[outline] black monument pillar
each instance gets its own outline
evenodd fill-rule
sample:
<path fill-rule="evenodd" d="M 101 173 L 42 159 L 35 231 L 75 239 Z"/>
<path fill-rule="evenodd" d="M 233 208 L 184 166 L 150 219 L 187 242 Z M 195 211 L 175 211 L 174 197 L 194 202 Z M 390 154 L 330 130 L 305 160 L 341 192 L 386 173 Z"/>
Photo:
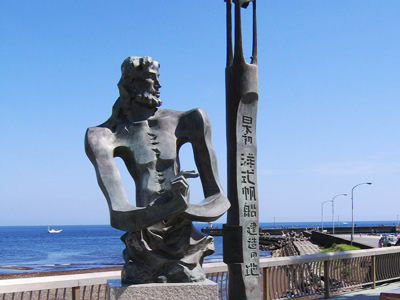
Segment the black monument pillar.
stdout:
<path fill-rule="evenodd" d="M 228 198 L 232 206 L 228 211 L 227 223 L 224 227 L 224 262 L 228 264 L 229 278 L 229 300 L 261 299 L 259 260 L 259 218 L 257 186 L 257 170 L 256 165 L 257 159 L 256 124 L 258 97 L 257 41 L 256 26 L 256 0 L 234 0 L 235 29 L 234 36 L 234 52 L 232 46 L 232 0 L 226 0 L 227 10 L 227 55 L 226 78 L 226 109 L 228 180 Z M 246 63 L 243 55 L 241 25 L 241 8 L 246 8 L 252 1 L 253 13 L 253 45 L 251 63 Z"/>

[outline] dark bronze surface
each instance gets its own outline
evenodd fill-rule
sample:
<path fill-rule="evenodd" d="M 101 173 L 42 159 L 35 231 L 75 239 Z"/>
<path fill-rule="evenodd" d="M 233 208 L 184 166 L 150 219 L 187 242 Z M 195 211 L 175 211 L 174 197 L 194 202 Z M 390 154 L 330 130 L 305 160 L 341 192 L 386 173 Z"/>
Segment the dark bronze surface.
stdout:
<path fill-rule="evenodd" d="M 258 231 L 259 225 L 257 183 L 257 173 L 256 164 L 257 160 L 256 127 L 258 96 L 257 47 L 256 18 L 256 1 L 235 1 L 234 10 L 235 17 L 234 50 L 232 46 L 232 0 L 227 0 L 227 55 L 226 78 L 226 110 L 228 177 L 228 197 L 232 207 L 228 210 L 227 223 L 224 227 L 224 262 L 228 264 L 229 276 L 229 299 L 261 299 L 259 261 L 259 240 Z M 251 61 L 248 65 L 243 56 L 241 29 L 241 7 L 245 8 L 252 2 L 253 12 L 253 45 Z M 232 253 L 232 249 L 236 252 L 241 253 Z"/>
<path fill-rule="evenodd" d="M 88 128 L 85 138 L 85 146 L 86 152 L 95 169 L 99 185 L 108 203 L 110 215 L 110 222 L 113 227 L 128 232 L 121 237 L 126 246 L 123 255 L 125 263 L 122 273 L 122 282 L 129 283 L 171 282 L 190 282 L 203 281 L 205 276 L 201 266 L 204 257 L 214 252 L 213 238 L 195 230 L 191 221 L 215 221 L 229 208 L 229 203 L 221 187 L 218 176 L 215 153 L 211 143 L 211 130 L 209 121 L 205 113 L 199 108 L 183 112 L 158 108 L 161 104 L 159 89 L 161 86 L 158 79 L 159 64 L 150 57 L 128 57 L 121 66 L 122 74 L 119 84 L 120 96 L 114 104 L 111 117 L 100 126 Z M 121 157 L 136 185 L 136 206 L 132 205 L 126 195 L 114 157 Z M 181 170 L 179 162 L 179 149 L 187 142 L 191 143 L 198 172 Z M 190 204 L 189 199 L 189 178 L 199 177 L 203 186 L 204 200 L 197 204 Z"/>

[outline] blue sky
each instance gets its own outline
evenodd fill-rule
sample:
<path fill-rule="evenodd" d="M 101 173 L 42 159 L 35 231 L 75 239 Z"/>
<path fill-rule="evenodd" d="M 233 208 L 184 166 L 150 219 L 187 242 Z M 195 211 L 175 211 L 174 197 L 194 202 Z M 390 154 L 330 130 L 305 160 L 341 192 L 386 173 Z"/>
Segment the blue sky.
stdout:
<path fill-rule="evenodd" d="M 120 75 L 120 63 L 130 55 L 149 55 L 160 62 L 162 107 L 180 110 L 202 107 L 210 118 L 213 128 L 213 143 L 217 154 L 221 182 L 226 189 L 225 98 L 224 72 L 226 52 L 225 1 L 173 1 L 157 0 L 135 1 L 5 1 L 0 2 L 1 69 L 0 76 L 1 145 L 0 168 L 0 225 L 108 224 L 108 210 L 106 202 L 97 184 L 93 167 L 84 153 L 83 139 L 86 128 L 100 124 L 110 116 L 112 106 L 118 95 L 117 85 Z M 400 33 L 400 1 L 350 0 L 309 1 L 259 0 L 257 4 L 258 13 L 259 95 L 257 130 L 258 154 L 258 190 L 260 202 L 260 221 L 320 221 L 322 202 L 342 193 L 350 193 L 353 185 L 372 180 L 372 186 L 362 185 L 354 190 L 355 220 L 397 220 L 400 191 L 400 129 L 398 116 L 400 112 Z M 351 220 L 351 195 L 335 198 L 335 220 Z M 245 58 L 250 58 L 250 10 L 245 10 L 244 17 Z M 191 179 L 191 198 L 195 203 L 202 197 L 199 183 Z M 193 168 L 189 147 L 185 146 L 182 156 L 184 169 Z M 130 199 L 134 204 L 133 183 L 123 171 L 122 176 Z M 325 222 L 331 221 L 331 205 L 324 205 Z"/>

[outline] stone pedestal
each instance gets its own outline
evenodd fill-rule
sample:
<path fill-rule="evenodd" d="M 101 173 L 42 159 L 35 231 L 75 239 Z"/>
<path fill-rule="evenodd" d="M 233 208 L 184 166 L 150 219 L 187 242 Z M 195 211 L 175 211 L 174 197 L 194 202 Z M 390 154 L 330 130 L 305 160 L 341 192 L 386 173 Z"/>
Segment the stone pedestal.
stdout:
<path fill-rule="evenodd" d="M 139 284 L 132 285 L 122 284 L 120 279 L 113 279 L 108 281 L 108 285 L 107 300 L 126 300 L 135 299 L 158 300 L 170 299 L 179 300 L 218 300 L 218 284 L 207 279 L 203 282 L 195 283 L 161 283 Z"/>
<path fill-rule="evenodd" d="M 380 295 L 379 300 L 393 300 L 400 299 L 400 289 L 393 289 L 395 290 L 384 291 L 386 292 L 381 292 Z"/>

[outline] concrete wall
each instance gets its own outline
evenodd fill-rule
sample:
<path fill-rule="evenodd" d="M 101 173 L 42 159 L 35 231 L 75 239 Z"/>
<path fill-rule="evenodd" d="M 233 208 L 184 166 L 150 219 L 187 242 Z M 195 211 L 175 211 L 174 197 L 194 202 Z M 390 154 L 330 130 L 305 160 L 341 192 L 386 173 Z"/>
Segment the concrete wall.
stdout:
<path fill-rule="evenodd" d="M 339 237 L 328 234 L 315 231 L 312 232 L 312 236 L 311 238 L 313 242 L 317 243 L 317 244 L 325 247 L 329 247 L 333 244 L 346 244 L 350 245 L 352 243 L 351 242 L 345 239 L 343 239 Z M 373 248 L 366 245 L 358 243 L 353 241 L 353 246 L 359 247 L 361 249 L 370 249 Z"/>

